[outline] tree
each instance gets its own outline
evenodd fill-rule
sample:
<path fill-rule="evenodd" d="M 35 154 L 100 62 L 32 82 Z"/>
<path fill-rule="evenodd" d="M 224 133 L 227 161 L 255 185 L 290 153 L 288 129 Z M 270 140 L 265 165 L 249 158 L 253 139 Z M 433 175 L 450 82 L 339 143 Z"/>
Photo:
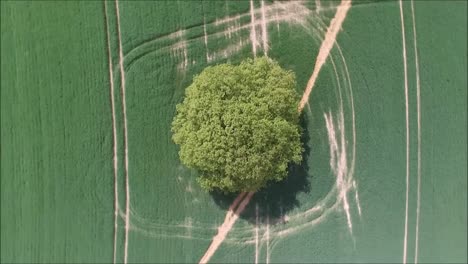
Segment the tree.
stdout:
<path fill-rule="evenodd" d="M 297 108 L 299 96 L 295 90 L 296 83 L 294 73 L 281 68 L 278 63 L 266 57 L 254 59 L 247 59 L 238 65 L 224 64 L 208 67 L 199 75 L 194 77 L 193 83 L 186 89 L 184 101 L 176 106 L 177 112 L 172 124 L 173 141 L 180 146 L 179 156 L 183 164 L 200 172 L 197 180 L 203 188 L 209 191 L 216 189 L 226 192 L 256 191 L 266 186 L 269 181 L 280 181 L 286 177 L 289 163 L 299 164 L 302 158 L 301 130 Z"/>

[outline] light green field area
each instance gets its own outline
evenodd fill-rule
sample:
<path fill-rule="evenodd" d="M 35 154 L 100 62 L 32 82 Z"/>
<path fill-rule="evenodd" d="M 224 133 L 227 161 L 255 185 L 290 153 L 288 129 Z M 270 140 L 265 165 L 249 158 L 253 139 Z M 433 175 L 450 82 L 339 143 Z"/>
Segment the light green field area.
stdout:
<path fill-rule="evenodd" d="M 123 1 L 1 2 L 1 263 L 113 263 L 196 263 L 205 254 L 235 196 L 209 195 L 195 183 L 196 172 L 181 165 L 170 129 L 175 110 L 192 78 L 207 66 L 226 62 L 237 63 L 248 57 L 267 55 L 296 73 L 299 93 L 303 93 L 315 67 L 317 56 L 330 24 L 337 13 L 341 1 Z M 402 1 L 355 1 L 349 10 L 303 111 L 304 143 L 306 147 L 303 165 L 290 168 L 289 180 L 271 186 L 255 195 L 209 261 L 214 263 L 409 262 L 467 262 L 467 1 Z"/>

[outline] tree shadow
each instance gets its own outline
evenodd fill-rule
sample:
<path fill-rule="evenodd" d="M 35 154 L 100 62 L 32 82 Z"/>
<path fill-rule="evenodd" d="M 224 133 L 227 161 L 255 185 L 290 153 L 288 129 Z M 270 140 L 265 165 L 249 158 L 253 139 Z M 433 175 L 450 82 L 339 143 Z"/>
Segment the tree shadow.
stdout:
<path fill-rule="evenodd" d="M 302 160 L 301 164 L 295 165 L 289 165 L 288 170 L 288 175 L 282 182 L 273 182 L 253 195 L 251 201 L 239 217 L 253 223 L 257 223 L 257 219 L 259 224 L 269 222 L 270 224 L 285 223 L 284 215 L 300 205 L 297 195 L 300 193 L 310 193 L 310 179 L 308 161 L 310 153 L 309 143 L 310 139 L 308 128 L 308 122 L 303 113 L 300 118 L 300 124 L 303 130 L 301 139 L 304 149 L 302 156 Z M 227 211 L 234 199 L 240 194 L 225 194 L 219 191 L 213 191 L 210 194 L 217 205 Z"/>

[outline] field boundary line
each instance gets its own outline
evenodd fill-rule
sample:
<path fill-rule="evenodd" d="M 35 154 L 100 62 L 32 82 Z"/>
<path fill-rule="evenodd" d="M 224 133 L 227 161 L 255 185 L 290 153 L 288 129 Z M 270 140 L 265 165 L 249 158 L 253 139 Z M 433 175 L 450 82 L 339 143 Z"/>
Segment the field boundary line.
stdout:
<path fill-rule="evenodd" d="M 415 242 L 415 254 L 414 263 L 418 263 L 418 254 L 419 232 L 420 210 L 420 203 L 421 181 L 421 124 L 420 101 L 420 87 L 419 64 L 417 46 L 417 38 L 415 17 L 414 10 L 414 0 L 411 0 L 411 8 L 412 16 L 413 32 L 414 48 L 415 56 L 416 78 L 416 89 L 417 95 L 416 99 L 417 109 L 417 200 L 416 219 Z"/>
<path fill-rule="evenodd" d="M 406 264 L 407 258 L 407 248 L 408 226 L 408 211 L 409 203 L 408 205 L 409 195 L 409 168 L 410 164 L 409 157 L 410 146 L 409 129 L 409 113 L 408 90 L 408 81 L 406 49 L 406 42 L 404 24 L 403 2 L 400 0 L 399 3 L 400 13 L 402 32 L 403 59 L 404 71 L 404 77 L 405 99 L 406 135 L 406 191 L 405 214 L 404 241 L 403 256 L 403 263 Z"/>
<path fill-rule="evenodd" d="M 121 82 L 122 106 L 124 129 L 124 142 L 125 176 L 126 204 L 125 217 L 125 226 L 124 249 L 124 263 L 127 263 L 128 255 L 128 235 L 130 224 L 130 194 L 129 185 L 128 162 L 128 137 L 127 122 L 126 109 L 125 86 L 125 73 L 123 65 L 123 55 L 121 38 L 119 9 L 118 0 L 115 0 L 115 7 L 117 22 L 117 27 L 119 50 L 119 63 Z"/>
<path fill-rule="evenodd" d="M 114 86 L 112 60 L 110 41 L 109 23 L 107 15 L 107 1 L 103 1 L 104 7 L 104 16 L 106 31 L 106 36 L 108 59 L 109 67 L 110 89 L 110 97 L 112 117 L 113 143 L 113 163 L 114 185 L 114 235 L 113 258 L 113 263 L 116 263 L 117 240 L 118 224 L 118 212 L 119 208 L 118 197 L 118 186 L 117 175 L 118 169 L 117 146 L 117 142 L 116 119 L 115 109 Z"/>

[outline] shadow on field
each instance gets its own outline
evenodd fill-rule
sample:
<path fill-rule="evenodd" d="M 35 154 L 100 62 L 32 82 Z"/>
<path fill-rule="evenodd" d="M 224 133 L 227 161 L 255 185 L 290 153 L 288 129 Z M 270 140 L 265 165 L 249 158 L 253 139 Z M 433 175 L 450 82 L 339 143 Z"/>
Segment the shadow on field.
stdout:
<path fill-rule="evenodd" d="M 308 193 L 310 192 L 309 172 L 308 161 L 310 153 L 309 140 L 310 138 L 306 118 L 302 114 L 300 122 L 303 132 L 301 140 L 303 144 L 304 150 L 301 164 L 297 165 L 290 165 L 288 169 L 288 175 L 286 179 L 280 182 L 271 183 L 266 187 L 254 194 L 252 199 L 239 218 L 245 219 L 252 223 L 256 223 L 257 218 L 256 209 L 258 204 L 258 223 L 265 223 L 269 220 L 269 224 L 284 223 L 283 216 L 293 209 L 299 206 L 299 202 L 296 195 L 301 192 Z M 216 204 L 226 211 L 238 194 L 223 194 L 222 192 L 214 191 L 210 193 Z"/>

